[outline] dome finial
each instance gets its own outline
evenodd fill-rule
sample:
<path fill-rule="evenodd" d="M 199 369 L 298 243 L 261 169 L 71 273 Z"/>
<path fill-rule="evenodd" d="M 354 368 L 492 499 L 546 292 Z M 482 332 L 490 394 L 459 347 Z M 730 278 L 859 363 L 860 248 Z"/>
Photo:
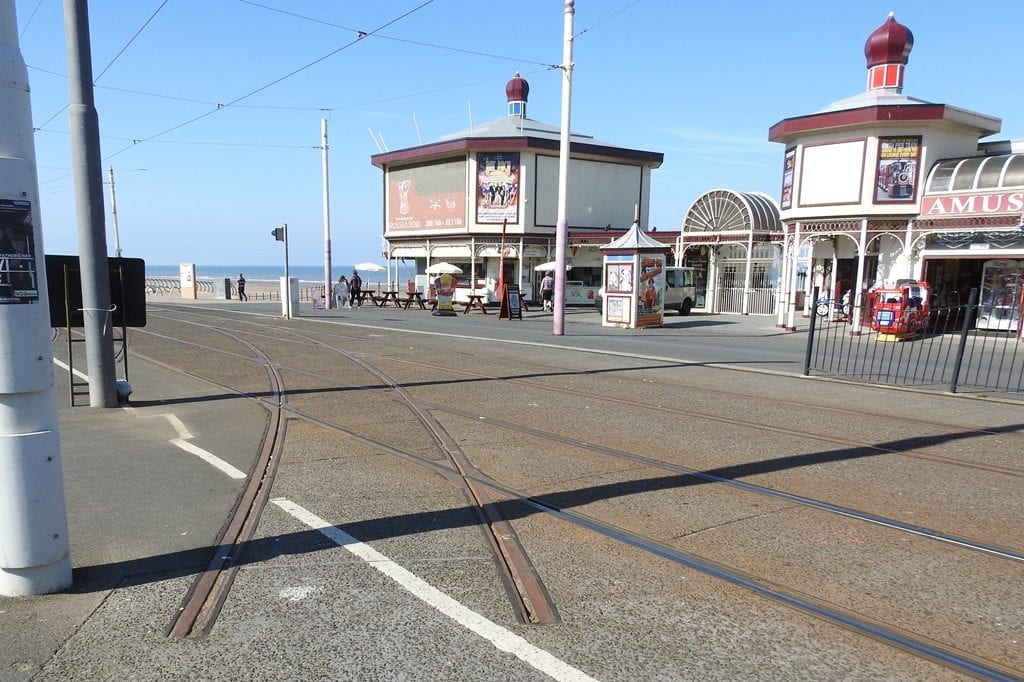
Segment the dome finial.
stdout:
<path fill-rule="evenodd" d="M 868 90 L 884 88 L 902 90 L 904 70 L 914 43 L 913 35 L 909 28 L 895 21 L 894 12 L 890 11 L 886 21 L 869 35 L 864 47 L 864 52 L 869 72 L 868 81 Z"/>

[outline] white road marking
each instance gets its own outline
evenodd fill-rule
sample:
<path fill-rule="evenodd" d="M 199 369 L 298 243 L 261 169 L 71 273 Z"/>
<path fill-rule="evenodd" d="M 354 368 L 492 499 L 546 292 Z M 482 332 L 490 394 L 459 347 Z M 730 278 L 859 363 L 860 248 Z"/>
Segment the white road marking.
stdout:
<path fill-rule="evenodd" d="M 172 439 L 170 442 L 185 451 L 195 455 L 205 461 L 231 478 L 236 479 L 245 479 L 247 475 L 223 460 L 208 452 L 182 439 Z"/>
<path fill-rule="evenodd" d="M 497 649 L 510 653 L 539 671 L 557 680 L 571 682 L 593 681 L 590 676 L 477 613 L 432 586 L 379 552 L 286 498 L 272 498 L 272 502 L 286 512 L 312 529 L 316 530 L 390 578 L 416 597 L 479 636 L 491 642 Z"/>
<path fill-rule="evenodd" d="M 168 441 L 175 446 L 202 459 L 231 478 L 236 479 L 243 479 L 248 478 L 246 474 L 220 458 L 188 441 L 194 437 L 181 420 L 174 413 L 146 414 L 140 413 L 135 407 L 125 406 L 121 408 L 132 415 L 141 418 L 164 417 L 179 436 Z M 66 370 L 71 370 L 68 365 L 54 358 L 54 364 Z M 77 370 L 73 370 L 73 374 L 88 382 L 88 376 Z"/>

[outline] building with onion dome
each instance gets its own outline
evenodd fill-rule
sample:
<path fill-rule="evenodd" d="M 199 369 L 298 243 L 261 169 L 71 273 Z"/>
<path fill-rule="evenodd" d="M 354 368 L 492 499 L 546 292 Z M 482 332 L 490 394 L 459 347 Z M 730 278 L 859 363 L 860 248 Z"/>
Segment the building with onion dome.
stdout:
<path fill-rule="evenodd" d="M 427 267 L 444 260 L 461 268 L 460 285 L 463 290 L 487 288 L 492 298 L 497 280 L 519 284 L 524 295 L 531 298 L 541 279 L 534 268 L 555 258 L 560 129 L 527 117 L 528 83 L 517 74 L 506 84 L 507 116 L 445 136 L 432 143 L 373 155 L 370 161 L 384 172 L 384 255 L 392 266 L 404 261 L 403 271 L 415 272 L 421 290 L 428 280 Z M 567 304 L 592 302 L 601 284 L 602 260 L 598 247 L 624 231 L 637 217 L 641 226 L 647 225 L 652 170 L 662 165 L 663 153 L 619 147 L 575 132 L 571 135 L 567 206 L 572 270 L 566 285 Z"/>
<path fill-rule="evenodd" d="M 976 286 L 983 292 L 978 324 L 1020 331 L 1019 314 L 1024 278 L 1024 156 L 1021 142 L 981 142 L 1001 130 L 1001 119 L 957 107 L 920 100 L 903 93 L 904 79 L 914 41 L 913 33 L 891 15 L 868 37 L 864 50 L 868 72 L 866 91 L 829 105 L 814 114 L 783 119 L 770 128 L 769 140 L 785 145 L 779 207 L 784 236 L 777 311 L 780 326 L 793 327 L 796 313 L 808 311 L 810 293 L 815 285 L 837 297 L 847 290 L 863 293 L 876 284 L 919 278 L 929 283 L 937 305 L 967 302 L 967 293 Z M 1008 309 L 986 317 L 984 305 L 1012 306 Z"/>

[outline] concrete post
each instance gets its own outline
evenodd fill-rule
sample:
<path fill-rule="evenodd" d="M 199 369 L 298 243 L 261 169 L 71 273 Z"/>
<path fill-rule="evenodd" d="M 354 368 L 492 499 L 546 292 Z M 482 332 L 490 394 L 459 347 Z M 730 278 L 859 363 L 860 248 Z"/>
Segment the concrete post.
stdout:
<path fill-rule="evenodd" d="M 11 290 L 12 297 L 0 299 L 0 595 L 12 597 L 55 592 L 71 586 L 72 579 L 57 416 L 53 382 L 53 360 L 49 332 L 49 318 L 41 230 L 39 225 L 38 192 L 30 100 L 27 73 L 18 43 L 15 0 L 0 0 L 0 128 L 0 231 L 17 237 L 22 255 L 32 255 L 23 265 L 32 267 L 37 295 L 24 282 Z M 13 273 L 8 269 L 0 277 L 10 279 Z M 21 302 L 12 299 L 17 294 L 25 297 Z"/>
<path fill-rule="evenodd" d="M 98 118 L 93 99 L 91 53 L 87 4 L 86 0 L 64 0 L 65 33 L 67 45 L 69 94 L 69 125 L 71 136 L 81 274 L 84 326 L 91 407 L 113 408 L 118 406 L 110 304 L 109 275 L 103 200 L 103 176 L 100 152 Z"/>

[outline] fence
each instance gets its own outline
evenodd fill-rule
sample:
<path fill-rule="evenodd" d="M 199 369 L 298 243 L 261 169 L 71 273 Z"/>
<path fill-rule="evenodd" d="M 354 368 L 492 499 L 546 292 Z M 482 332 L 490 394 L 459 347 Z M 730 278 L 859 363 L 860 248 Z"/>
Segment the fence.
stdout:
<path fill-rule="evenodd" d="M 871 329 L 876 313 L 870 301 L 857 301 L 863 304 L 859 335 L 852 334 L 852 320 L 830 307 L 825 316 L 811 315 L 809 326 L 804 375 L 816 374 L 887 385 L 916 386 L 943 389 L 953 392 L 989 392 L 1024 398 L 1024 342 L 1021 338 L 1019 302 L 1007 315 L 1017 323 L 1000 329 L 978 329 L 977 290 L 972 290 L 968 304 L 928 309 L 924 331 L 912 334 L 892 335 Z"/>

